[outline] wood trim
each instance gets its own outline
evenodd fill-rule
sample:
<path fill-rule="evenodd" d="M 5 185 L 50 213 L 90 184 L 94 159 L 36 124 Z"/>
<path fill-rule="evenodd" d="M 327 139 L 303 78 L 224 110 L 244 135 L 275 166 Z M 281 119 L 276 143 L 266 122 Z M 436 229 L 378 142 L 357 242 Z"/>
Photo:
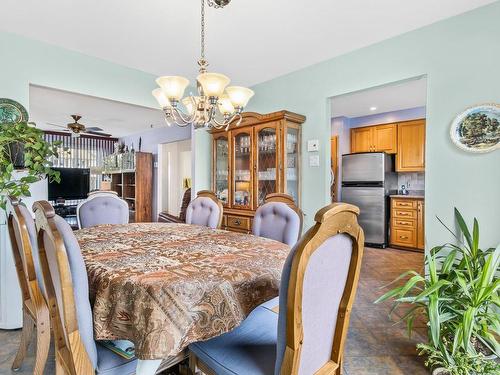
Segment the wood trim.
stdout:
<path fill-rule="evenodd" d="M 30 342 L 33 331 L 33 327 L 36 326 L 36 353 L 33 373 L 36 375 L 43 375 L 50 344 L 50 326 L 49 309 L 45 297 L 43 296 L 37 279 L 32 251 L 33 251 L 26 222 L 19 208 L 20 203 L 17 198 L 10 196 L 7 199 L 7 223 L 12 247 L 16 270 L 23 297 L 23 324 L 20 345 L 12 366 L 12 370 L 18 370 L 24 360 L 28 346 Z"/>
<path fill-rule="evenodd" d="M 56 365 L 57 374 L 84 375 L 95 373 L 91 362 L 85 348 L 79 332 L 74 298 L 74 294 L 70 268 L 65 246 L 62 238 L 56 226 L 54 208 L 46 201 L 37 201 L 33 207 L 36 218 L 36 225 L 38 232 L 38 243 L 40 260 L 48 301 L 54 333 Z M 53 280 L 54 275 L 51 274 L 48 262 L 45 241 L 50 242 L 57 264 L 59 275 L 60 291 L 62 299 L 61 303 L 57 300 Z"/>
<path fill-rule="evenodd" d="M 281 120 L 285 119 L 286 120 L 300 125 L 306 121 L 306 117 L 302 115 L 291 112 L 284 110 L 279 111 L 266 114 L 262 114 L 255 112 L 246 112 L 242 113 L 242 120 L 238 128 L 240 127 L 249 126 L 264 122 L 268 122 Z M 209 132 L 214 133 L 226 132 L 225 128 L 223 129 L 214 129 Z M 236 128 L 234 126 L 229 129 L 232 130 Z M 233 121 L 232 125 L 237 121 Z"/>
<path fill-rule="evenodd" d="M 359 279 L 364 242 L 364 234 L 356 219 L 360 210 L 355 206 L 343 203 L 335 203 L 325 207 L 318 211 L 315 217 L 316 224 L 300 240 L 292 263 L 287 300 L 287 317 L 285 354 L 280 373 L 283 375 L 298 374 L 300 361 L 301 349 L 304 335 L 302 320 L 302 303 L 304 278 L 308 263 L 313 253 L 329 238 L 336 234 L 344 233 L 352 238 L 353 246 L 347 279 L 343 295 L 340 302 L 331 355 L 331 359 L 319 370 L 318 374 L 339 374 L 341 369 L 341 362 L 343 355 L 350 315 Z"/>
<path fill-rule="evenodd" d="M 219 217 L 217 227 L 218 229 L 221 228 L 222 221 L 223 217 L 223 206 L 221 201 L 216 197 L 215 193 L 209 190 L 202 190 L 197 193 L 197 198 L 204 197 L 210 198 L 211 199 L 216 203 L 219 208 Z"/>

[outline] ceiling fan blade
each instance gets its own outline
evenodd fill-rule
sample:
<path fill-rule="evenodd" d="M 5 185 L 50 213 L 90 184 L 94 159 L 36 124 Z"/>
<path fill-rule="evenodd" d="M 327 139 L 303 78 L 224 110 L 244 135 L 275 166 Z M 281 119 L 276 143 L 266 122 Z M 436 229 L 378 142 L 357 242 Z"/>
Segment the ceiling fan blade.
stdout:
<path fill-rule="evenodd" d="M 52 123 L 46 122 L 47 125 L 53 126 L 66 129 L 67 130 L 68 130 L 67 126 L 64 126 Z"/>
<path fill-rule="evenodd" d="M 99 127 L 86 127 L 86 130 L 89 131 L 101 131 L 102 133 L 103 129 Z"/>
<path fill-rule="evenodd" d="M 84 133 L 96 135 L 106 137 L 110 137 L 113 135 L 109 134 L 95 131 L 90 130 L 89 132 L 88 128 Z"/>

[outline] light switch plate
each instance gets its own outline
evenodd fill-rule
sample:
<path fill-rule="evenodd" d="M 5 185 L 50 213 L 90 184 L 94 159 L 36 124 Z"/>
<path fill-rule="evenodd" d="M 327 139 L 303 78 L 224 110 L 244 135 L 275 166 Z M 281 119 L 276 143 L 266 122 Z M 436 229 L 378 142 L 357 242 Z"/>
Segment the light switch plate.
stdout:
<path fill-rule="evenodd" d="M 312 167 L 319 167 L 320 163 L 319 159 L 319 155 L 310 155 L 309 158 L 309 166 Z"/>
<path fill-rule="evenodd" d="M 319 151 L 319 140 L 308 140 L 307 145 L 307 150 L 308 152 L 312 152 Z"/>

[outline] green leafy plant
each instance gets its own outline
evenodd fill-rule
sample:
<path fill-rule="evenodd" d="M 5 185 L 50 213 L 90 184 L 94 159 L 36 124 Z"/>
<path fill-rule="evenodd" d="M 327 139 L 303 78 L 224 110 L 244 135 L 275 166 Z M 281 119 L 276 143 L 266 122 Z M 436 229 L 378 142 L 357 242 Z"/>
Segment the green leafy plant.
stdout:
<path fill-rule="evenodd" d="M 490 248 L 483 251 L 479 246 L 479 224 L 475 218 L 471 232 L 459 211 L 455 208 L 455 218 L 460 232 L 458 236 L 438 219 L 457 240 L 457 244 L 447 244 L 435 247 L 427 254 L 425 262 L 427 271 L 426 275 L 413 271 L 405 272 L 391 284 L 405 280 L 404 284 L 393 288 L 375 301 L 376 304 L 391 299 L 394 304 L 391 313 L 400 308 L 407 308 L 401 320 L 406 322 L 409 334 L 411 334 L 414 320 L 421 315 L 427 319 L 429 342 L 418 346 L 420 353 L 428 356 L 428 366 L 442 366 L 452 375 L 483 374 L 494 374 L 500 372 L 500 365 L 487 359 L 484 355 L 492 355 L 498 358 L 500 347 L 497 339 L 500 334 L 500 317 L 498 313 L 500 302 L 498 291 L 500 284 L 499 274 L 500 256 L 500 244 L 496 249 Z"/>
<path fill-rule="evenodd" d="M 0 208 L 5 209 L 5 196 L 10 195 L 16 197 L 27 197 L 31 195 L 29 189 L 30 185 L 44 178 L 49 178 L 50 181 L 55 181 L 60 182 L 59 172 L 55 171 L 51 169 L 52 164 L 50 160 L 53 157 L 58 157 L 57 148 L 61 142 L 50 144 L 43 139 L 43 132 L 31 123 L 22 122 L 13 124 L 12 123 L 0 124 Z M 13 177 L 16 166 L 16 162 L 19 162 L 19 156 L 23 165 L 23 169 L 27 172 L 24 176 L 16 181 Z M 14 154 L 19 152 L 21 155 Z"/>

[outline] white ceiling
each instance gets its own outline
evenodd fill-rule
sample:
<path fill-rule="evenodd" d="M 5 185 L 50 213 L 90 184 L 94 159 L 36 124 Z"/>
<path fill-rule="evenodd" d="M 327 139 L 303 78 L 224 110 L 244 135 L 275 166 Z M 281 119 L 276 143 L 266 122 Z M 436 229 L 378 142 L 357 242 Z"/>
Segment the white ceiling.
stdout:
<path fill-rule="evenodd" d="M 312 1 L 294 0 L 234 0 L 223 10 L 209 9 L 207 17 L 207 57 L 211 63 L 210 70 L 228 74 L 233 80 L 233 84 L 252 85 L 438 21 L 495 1 L 491 0 L 316 0 Z M 199 14 L 200 0 L 150 0 L 144 1 L 104 0 L 2 0 L 0 29 L 40 40 L 158 75 L 182 75 L 194 78 L 196 74 L 199 43 Z"/>
<path fill-rule="evenodd" d="M 412 108 L 426 106 L 427 88 L 427 81 L 425 77 L 418 78 L 420 79 L 409 80 L 387 85 L 338 96 L 332 98 L 331 103 L 331 107 L 332 117 L 336 117 L 343 116 L 351 118 Z"/>
<path fill-rule="evenodd" d="M 55 89 L 30 85 L 30 120 L 35 122 L 39 128 L 45 130 L 62 131 L 63 129 L 46 124 L 49 123 L 59 124 L 63 126 L 72 121 L 70 115 L 77 114 L 82 115 L 81 123 L 88 127 L 99 127 L 114 137 L 122 137 L 149 129 L 153 127 L 166 126 L 163 115 L 160 110 L 74 93 Z"/>

